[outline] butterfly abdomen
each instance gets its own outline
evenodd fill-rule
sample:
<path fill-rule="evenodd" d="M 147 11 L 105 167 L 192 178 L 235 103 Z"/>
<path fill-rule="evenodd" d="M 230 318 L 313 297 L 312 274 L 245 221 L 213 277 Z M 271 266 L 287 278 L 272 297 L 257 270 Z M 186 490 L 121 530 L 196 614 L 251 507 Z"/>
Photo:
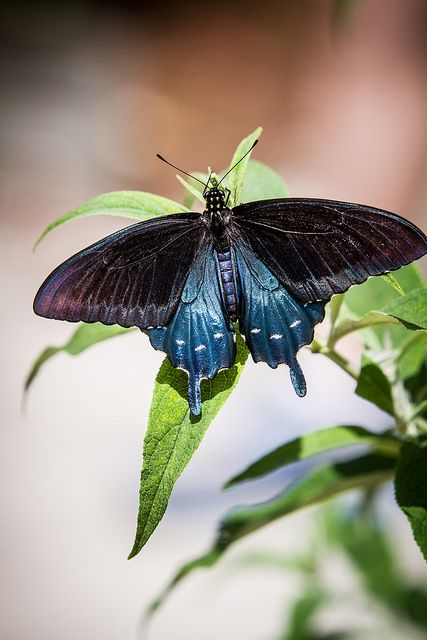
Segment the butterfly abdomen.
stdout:
<path fill-rule="evenodd" d="M 216 252 L 220 279 L 221 288 L 225 305 L 231 321 L 237 320 L 238 306 L 238 301 L 235 271 L 235 269 L 230 249 Z"/>

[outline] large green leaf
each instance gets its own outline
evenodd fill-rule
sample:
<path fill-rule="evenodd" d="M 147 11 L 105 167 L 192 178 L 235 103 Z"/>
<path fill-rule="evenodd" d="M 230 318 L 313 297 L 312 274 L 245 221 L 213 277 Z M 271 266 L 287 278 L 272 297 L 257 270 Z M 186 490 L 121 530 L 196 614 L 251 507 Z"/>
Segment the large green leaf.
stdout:
<path fill-rule="evenodd" d="M 368 430 L 363 427 L 351 425 L 343 425 L 322 429 L 295 439 L 279 447 L 261 458 L 226 483 L 225 489 L 247 480 L 251 480 L 272 472 L 289 464 L 299 461 L 339 448 L 360 445 L 368 445 L 384 455 L 397 456 L 400 448 L 400 441 L 388 434 L 375 433 Z"/>
<path fill-rule="evenodd" d="M 427 450 L 410 442 L 406 442 L 402 447 L 396 470 L 395 485 L 395 493 L 397 502 L 399 506 L 406 515 L 410 523 L 414 537 L 426 561 L 427 559 Z"/>
<path fill-rule="evenodd" d="M 231 192 L 231 201 L 230 206 L 234 206 L 240 202 L 243 186 L 244 179 L 249 159 L 251 154 L 248 154 L 240 163 L 239 160 L 245 155 L 256 140 L 261 136 L 262 128 L 258 126 L 258 128 L 241 141 L 234 154 L 230 164 L 230 168 L 234 166 L 238 161 L 239 163 L 228 176 L 227 181 L 228 187 Z M 272 197 L 269 194 L 267 197 Z"/>
<path fill-rule="evenodd" d="M 371 402 L 384 411 L 394 416 L 394 410 L 391 384 L 385 374 L 380 367 L 365 355 L 362 360 L 362 365 L 356 388 L 356 394 L 361 397 Z"/>
<path fill-rule="evenodd" d="M 73 356 L 77 355 L 88 348 L 99 342 L 133 331 L 135 329 L 127 329 L 117 325 L 107 326 L 98 323 L 93 324 L 81 324 L 74 332 L 69 340 L 63 346 L 50 346 L 44 349 L 33 364 L 26 378 L 24 389 L 27 391 L 42 367 L 48 360 L 58 353 L 63 352 Z"/>
<path fill-rule="evenodd" d="M 119 191 L 103 194 L 95 197 L 89 200 L 58 218 L 45 229 L 37 241 L 34 248 L 38 245 L 45 236 L 53 230 L 66 223 L 77 218 L 98 215 L 109 215 L 130 218 L 139 221 L 144 221 L 150 218 L 188 211 L 188 209 L 182 205 L 166 198 L 151 193 L 136 191 Z"/>
<path fill-rule="evenodd" d="M 153 613 L 162 603 L 171 590 L 189 574 L 196 569 L 214 565 L 221 557 L 228 547 L 243 537 L 281 518 L 301 509 L 318 503 L 343 492 L 357 488 L 366 488 L 388 480 L 392 478 L 396 462 L 393 458 L 377 455 L 367 455 L 345 462 L 330 464 L 315 468 L 273 499 L 255 506 L 236 509 L 226 516 L 219 528 L 214 544 L 208 553 L 186 564 L 180 569 L 160 596 L 152 605 L 149 612 Z"/>
<path fill-rule="evenodd" d="M 203 412 L 199 417 L 190 415 L 187 396 L 188 378 L 186 372 L 175 369 L 166 358 L 157 377 L 144 444 L 143 461 L 140 488 L 140 503 L 135 542 L 129 558 L 138 554 L 156 528 L 164 514 L 174 485 L 199 445 L 208 427 L 236 385 L 248 355 L 248 351 L 241 337 L 237 335 L 237 351 L 235 364 L 231 369 L 223 370 L 212 380 L 203 380 L 202 385 Z"/>

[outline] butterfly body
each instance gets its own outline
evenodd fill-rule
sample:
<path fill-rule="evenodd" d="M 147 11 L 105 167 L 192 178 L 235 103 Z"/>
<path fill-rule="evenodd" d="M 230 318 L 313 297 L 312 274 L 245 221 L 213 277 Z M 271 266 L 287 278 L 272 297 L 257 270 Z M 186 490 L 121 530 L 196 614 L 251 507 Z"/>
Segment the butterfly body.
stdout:
<path fill-rule="evenodd" d="M 218 266 L 219 279 L 224 305 L 231 321 L 234 321 L 238 319 L 238 306 L 239 300 L 237 278 L 237 272 L 233 255 L 230 247 L 221 251 L 216 251 L 216 258 Z"/>
<path fill-rule="evenodd" d="M 213 378 L 219 370 L 233 366 L 235 355 L 234 321 L 236 321 L 255 362 L 262 361 L 274 368 L 281 364 L 288 365 L 293 388 L 300 397 L 306 394 L 306 383 L 296 357 L 298 350 L 312 341 L 314 326 L 323 319 L 325 305 L 332 295 L 346 291 L 350 286 L 364 281 L 368 277 L 396 269 L 427 253 L 427 238 L 416 226 L 396 214 L 359 204 L 308 198 L 265 200 L 228 207 L 229 193 L 214 182 L 204 190 L 205 212 L 173 214 L 133 225 L 113 234 L 71 257 L 51 273 L 35 295 L 34 310 L 38 315 L 75 322 L 79 321 L 139 327 L 148 336 L 153 347 L 166 353 L 174 366 L 185 370 L 189 377 L 189 403 L 191 412 L 197 416 L 201 411 L 200 380 Z"/>

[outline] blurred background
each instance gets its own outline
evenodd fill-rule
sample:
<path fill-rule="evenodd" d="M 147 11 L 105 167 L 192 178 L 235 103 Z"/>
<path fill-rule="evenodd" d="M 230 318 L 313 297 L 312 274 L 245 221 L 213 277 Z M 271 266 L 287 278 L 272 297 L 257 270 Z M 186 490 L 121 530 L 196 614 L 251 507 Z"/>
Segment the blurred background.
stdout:
<path fill-rule="evenodd" d="M 427 5 L 424 0 L 321 0 L 195 3 L 84 2 L 6 4 L 2 9 L 1 202 L 0 271 L 3 305 L 1 340 L 1 560 L 0 637 L 10 640 L 48 640 L 141 638 L 141 613 L 180 564 L 209 546 L 218 517 L 231 505 L 269 498 L 294 471 L 272 475 L 272 479 L 220 493 L 222 483 L 263 453 L 300 433 L 331 424 L 354 423 L 381 428 L 388 426 L 387 416 L 354 395 L 354 383 L 331 363 L 305 352 L 301 356 L 310 391 L 303 401 L 294 395 L 286 372 L 249 363 L 235 392 L 210 428 L 195 457 L 176 486 L 168 512 L 146 548 L 135 560 L 126 561 L 134 536 L 143 439 L 153 381 L 163 357 L 150 348 L 147 337 L 133 334 L 97 346 L 75 359 L 60 355 L 44 370 L 32 389 L 25 415 L 20 412 L 23 379 L 32 361 L 47 344 L 63 344 L 74 328 L 32 315 L 33 294 L 49 271 L 68 256 L 123 225 L 123 221 L 102 217 L 77 221 L 50 235 L 33 255 L 31 247 L 43 228 L 54 218 L 100 192 L 138 188 L 181 200 L 182 192 L 171 170 L 154 158 L 157 151 L 187 170 L 223 169 L 241 139 L 261 124 L 265 130 L 254 157 L 272 166 L 287 181 L 291 196 L 318 196 L 366 203 L 400 213 L 427 229 Z M 274 639 L 289 614 L 299 584 L 297 576 L 266 571 L 231 571 L 238 555 L 261 549 L 293 556 L 315 543 L 318 522 L 311 513 L 300 513 L 248 538 L 213 571 L 194 574 L 160 611 L 149 630 L 152 640 Z M 352 617 L 375 638 L 425 637 L 400 630 L 385 611 L 370 610 L 360 594 L 361 587 L 339 560 L 333 559 L 327 565 L 332 581 L 353 603 L 321 621 L 326 633 Z M 383 496 L 384 519 L 393 534 L 399 563 L 413 580 L 427 581 L 425 567 L 402 515 L 393 506 L 391 490 Z M 358 348 L 350 340 L 347 351 Z"/>

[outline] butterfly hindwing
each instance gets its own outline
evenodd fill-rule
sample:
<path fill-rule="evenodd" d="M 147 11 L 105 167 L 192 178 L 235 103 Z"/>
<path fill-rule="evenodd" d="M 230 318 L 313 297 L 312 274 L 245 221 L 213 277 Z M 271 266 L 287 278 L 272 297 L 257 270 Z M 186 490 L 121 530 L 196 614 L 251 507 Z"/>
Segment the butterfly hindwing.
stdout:
<path fill-rule="evenodd" d="M 314 326 L 324 319 L 324 303 L 314 303 L 303 305 L 287 292 L 265 265 L 248 249 L 239 243 L 235 243 L 234 250 L 240 283 L 240 329 L 246 340 L 247 345 L 255 362 L 263 361 L 274 369 L 281 363 L 289 366 L 292 383 L 298 396 L 304 396 L 306 392 L 305 379 L 296 357 L 298 350 L 312 341 Z"/>
<path fill-rule="evenodd" d="M 167 326 L 145 330 L 154 348 L 166 352 L 171 362 L 175 367 L 185 370 L 189 377 L 189 403 L 192 414 L 199 415 L 201 411 L 201 398 L 200 383 L 203 378 L 211 379 L 222 369 L 233 366 L 235 357 L 234 329 L 224 310 L 218 278 L 216 262 L 212 246 L 208 245 L 200 253 L 193 265 L 182 292 L 180 302 L 172 319 Z"/>
<path fill-rule="evenodd" d="M 363 282 L 368 277 L 396 269 L 417 259 L 427 252 L 427 238 L 415 225 L 395 214 L 368 206 L 337 201 L 316 199 L 281 199 L 260 201 L 239 205 L 233 209 L 233 232 L 235 237 L 246 244 L 268 267 L 290 294 L 303 303 L 329 300 L 333 294 L 345 292 L 351 285 Z"/>
<path fill-rule="evenodd" d="M 37 314 L 45 317 L 71 321 L 100 322 L 108 325 L 117 324 L 126 327 L 136 326 L 141 328 L 166 324 L 171 318 L 177 306 L 187 276 L 205 238 L 205 227 L 199 223 L 199 215 L 194 212 L 167 216 L 132 225 L 105 238 L 73 256 L 52 272 L 39 289 L 34 302 L 34 309 Z"/>

